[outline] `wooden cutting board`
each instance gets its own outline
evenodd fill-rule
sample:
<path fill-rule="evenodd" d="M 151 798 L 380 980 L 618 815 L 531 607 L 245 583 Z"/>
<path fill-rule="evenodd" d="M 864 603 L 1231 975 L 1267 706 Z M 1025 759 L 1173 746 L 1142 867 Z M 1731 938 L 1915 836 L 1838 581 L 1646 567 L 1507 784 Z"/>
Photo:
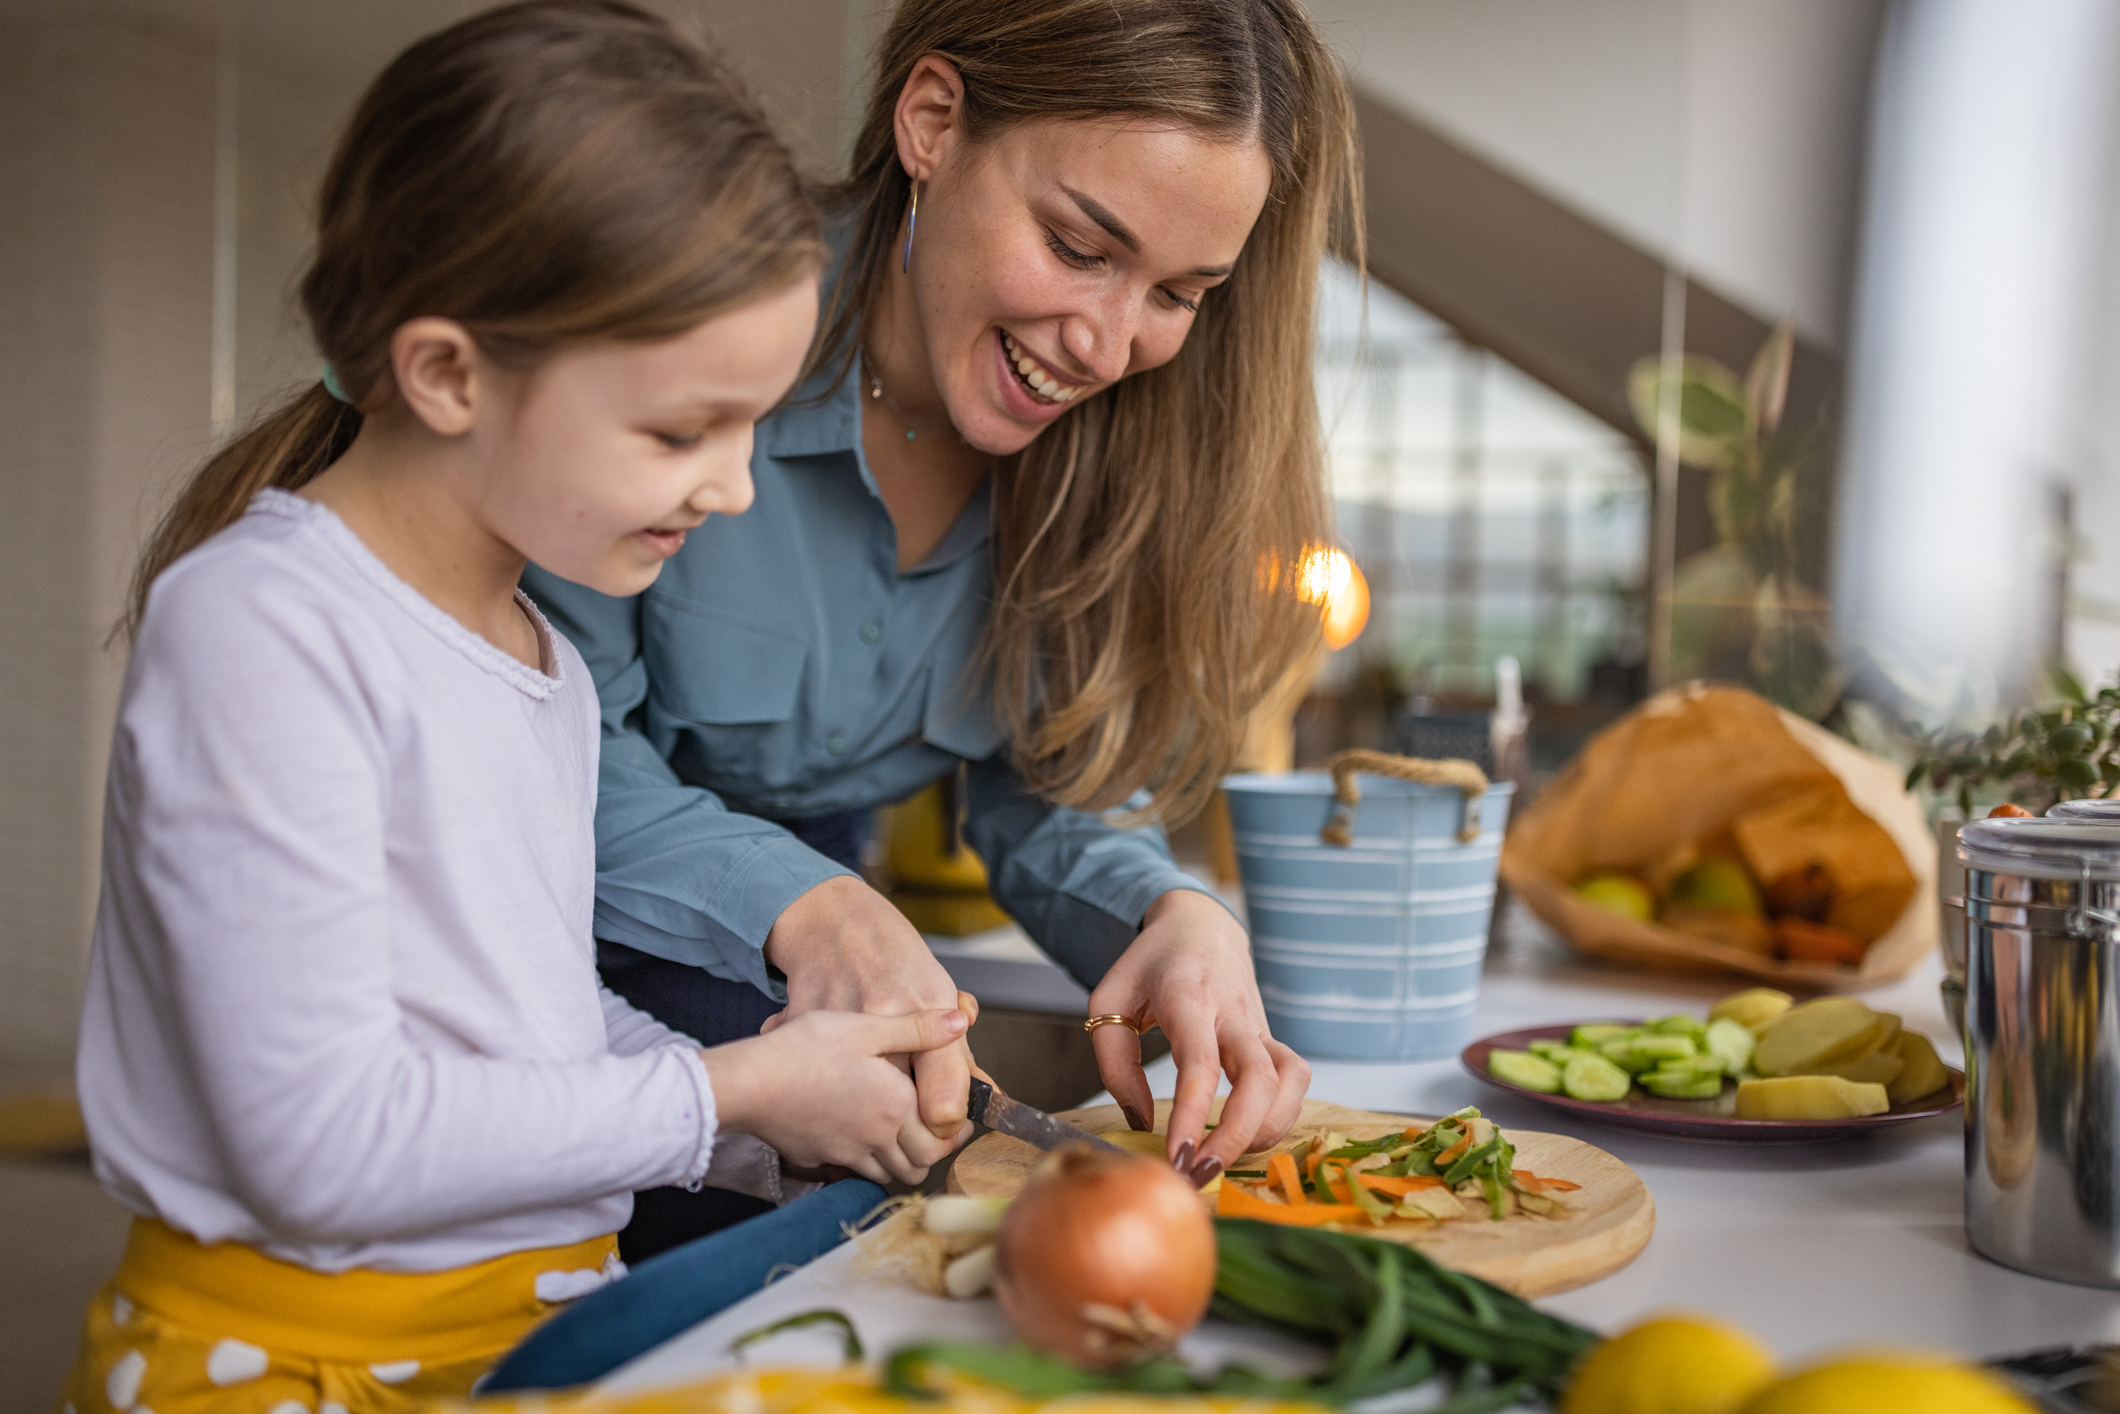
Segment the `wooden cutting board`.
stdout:
<path fill-rule="evenodd" d="M 1497 1223 L 1478 1216 L 1439 1224 L 1392 1223 L 1373 1229 L 1364 1224 L 1347 1229 L 1415 1246 L 1440 1263 L 1480 1277 L 1525 1298 L 1565 1291 L 1608 1275 L 1627 1265 L 1648 1244 L 1655 1222 L 1654 1202 L 1646 1186 L 1630 1168 L 1606 1152 L 1567 1136 L 1514 1130 L 1504 1132 L 1516 1149 L 1516 1167 L 1583 1185 L 1565 1196 L 1569 1215 L 1558 1218 L 1513 1217 Z M 1042 1155 L 1031 1144 L 989 1132 L 959 1154 L 947 1178 L 949 1191 L 977 1196 L 1014 1196 Z M 1269 1156 L 1330 1130 L 1365 1138 L 1405 1128 L 1412 1118 L 1356 1110 L 1317 1100 L 1306 1100 L 1300 1122 L 1276 1149 L 1246 1155 L 1234 1168 L 1263 1168 Z M 1126 1128 L 1125 1120 L 1116 1105 L 1065 1111 L 1059 1117 L 1095 1134 Z M 1167 1127 L 1170 1101 L 1157 1102 L 1157 1131 Z"/>

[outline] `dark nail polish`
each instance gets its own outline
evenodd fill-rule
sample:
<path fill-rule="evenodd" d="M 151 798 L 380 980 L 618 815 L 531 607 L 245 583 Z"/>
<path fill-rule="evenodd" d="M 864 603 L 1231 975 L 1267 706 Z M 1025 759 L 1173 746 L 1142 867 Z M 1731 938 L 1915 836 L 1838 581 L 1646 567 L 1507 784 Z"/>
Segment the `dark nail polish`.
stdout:
<path fill-rule="evenodd" d="M 1203 1158 L 1191 1168 L 1187 1176 L 1196 1189 L 1203 1188 L 1219 1174 L 1223 1167 L 1223 1160 L 1210 1156 Z"/>
<path fill-rule="evenodd" d="M 1195 1147 L 1194 1143 L 1189 1140 L 1182 1143 L 1173 1161 L 1173 1167 L 1182 1173 L 1188 1171 L 1190 1166 Z"/>
<path fill-rule="evenodd" d="M 1137 1109 L 1130 1105 L 1121 1105 L 1122 1112 L 1131 1130 L 1139 1132 L 1147 1132 L 1153 1127 L 1143 1119 Z"/>

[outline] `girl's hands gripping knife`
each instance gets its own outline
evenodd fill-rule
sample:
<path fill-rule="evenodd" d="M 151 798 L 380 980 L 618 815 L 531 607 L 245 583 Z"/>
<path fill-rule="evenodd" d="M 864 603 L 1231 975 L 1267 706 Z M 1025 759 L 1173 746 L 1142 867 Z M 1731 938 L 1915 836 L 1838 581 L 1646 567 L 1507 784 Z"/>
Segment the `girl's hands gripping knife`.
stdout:
<path fill-rule="evenodd" d="M 937 1137 L 920 1119 L 918 1094 L 904 1058 L 959 1044 L 972 1021 L 965 1011 L 950 1009 L 888 1016 L 814 1010 L 791 1018 L 776 1017 L 761 1036 L 701 1051 L 714 1088 L 720 1129 L 753 1134 L 779 1151 L 791 1168 L 841 1167 L 879 1183 L 919 1184 L 931 1166 L 970 1135 L 969 1121 L 953 1136 Z"/>

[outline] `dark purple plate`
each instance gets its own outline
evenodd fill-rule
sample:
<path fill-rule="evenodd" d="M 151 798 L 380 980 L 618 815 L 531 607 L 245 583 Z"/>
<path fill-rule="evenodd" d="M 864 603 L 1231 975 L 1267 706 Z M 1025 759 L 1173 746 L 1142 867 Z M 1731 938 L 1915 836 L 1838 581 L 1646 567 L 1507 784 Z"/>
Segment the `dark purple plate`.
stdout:
<path fill-rule="evenodd" d="M 1495 1077 L 1486 1069 L 1493 1050 L 1523 1050 L 1534 1039 L 1566 1040 L 1575 1024 L 1536 1027 L 1487 1037 L 1469 1044 L 1461 1054 L 1461 1065 L 1477 1079 L 1531 1101 L 1562 1109 L 1606 1126 L 1690 1141 L 1744 1143 L 1797 1143 L 1841 1140 L 1952 1112 L 1963 1105 L 1964 1076 L 1946 1065 L 1949 1087 L 1896 1106 L 1881 1114 L 1851 1119 L 1798 1121 L 1738 1119 L 1734 1114 L 1735 1086 L 1726 1082 L 1722 1096 L 1711 1100 L 1670 1100 L 1633 1090 L 1622 1102 L 1602 1103 L 1536 1091 Z"/>

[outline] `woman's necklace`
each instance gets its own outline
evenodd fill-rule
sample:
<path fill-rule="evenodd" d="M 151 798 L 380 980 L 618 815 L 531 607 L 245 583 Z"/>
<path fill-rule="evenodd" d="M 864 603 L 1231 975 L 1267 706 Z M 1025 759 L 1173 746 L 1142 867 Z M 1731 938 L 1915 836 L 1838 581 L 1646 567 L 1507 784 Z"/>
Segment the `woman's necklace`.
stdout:
<path fill-rule="evenodd" d="M 915 421 L 897 402 L 886 393 L 881 380 L 873 371 L 874 363 L 864 352 L 863 364 L 868 383 L 869 397 L 872 402 L 879 402 L 906 426 L 905 439 L 909 443 L 916 440 L 917 428 Z M 955 434 L 954 425 L 946 422 L 946 426 Z"/>

